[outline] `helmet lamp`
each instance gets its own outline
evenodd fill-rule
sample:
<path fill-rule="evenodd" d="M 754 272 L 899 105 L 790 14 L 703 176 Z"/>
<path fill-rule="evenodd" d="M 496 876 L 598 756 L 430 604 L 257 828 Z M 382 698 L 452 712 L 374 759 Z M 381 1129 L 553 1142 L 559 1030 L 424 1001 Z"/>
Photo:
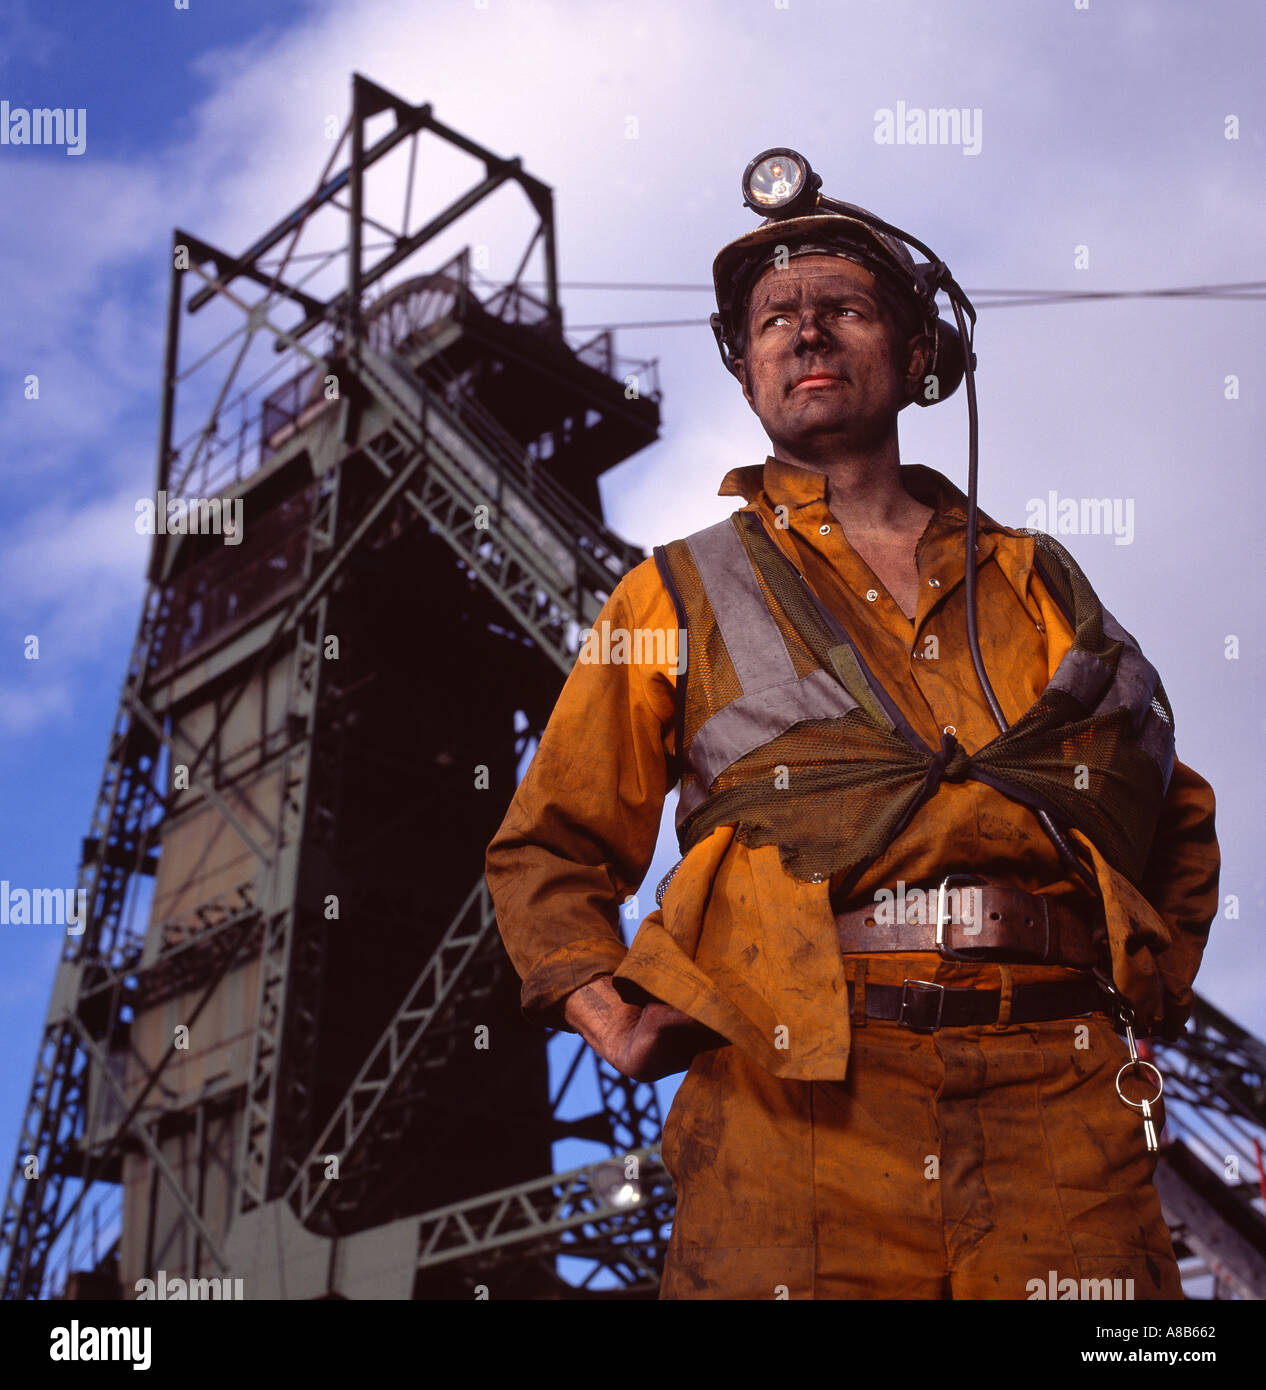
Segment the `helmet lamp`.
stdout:
<path fill-rule="evenodd" d="M 773 148 L 760 153 L 748 165 L 743 174 L 742 185 L 743 200 L 749 208 L 768 217 L 784 217 L 806 211 L 816 200 L 814 196 L 822 183 L 802 155 L 787 148 Z"/>

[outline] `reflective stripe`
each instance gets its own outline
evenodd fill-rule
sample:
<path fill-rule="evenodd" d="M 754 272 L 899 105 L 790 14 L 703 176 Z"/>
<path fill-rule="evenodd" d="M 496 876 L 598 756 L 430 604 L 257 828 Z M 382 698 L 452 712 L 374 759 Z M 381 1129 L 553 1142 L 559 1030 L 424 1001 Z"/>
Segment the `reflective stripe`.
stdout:
<path fill-rule="evenodd" d="M 1159 678 L 1158 672 L 1142 653 L 1136 641 L 1115 619 L 1107 609 L 1102 608 L 1103 632 L 1112 640 L 1121 641 L 1124 645 L 1113 686 L 1096 713 L 1106 713 L 1122 707 L 1132 710 L 1138 745 L 1156 761 L 1161 773 L 1163 787 L 1167 790 L 1176 758 L 1173 728 L 1168 718 L 1158 711 L 1155 693 Z"/>
<path fill-rule="evenodd" d="M 766 604 L 749 557 L 732 520 L 728 518 L 685 539 L 712 608 L 728 654 L 745 695 L 796 679 L 796 672 L 777 622 Z"/>
<path fill-rule="evenodd" d="M 706 800 L 710 786 L 727 767 L 799 723 L 809 720 L 838 718 L 857 708 L 859 703 L 823 670 L 817 669 L 802 678 L 746 694 L 718 711 L 703 724 L 689 747 L 689 763 L 696 779 L 680 793 L 676 818 L 678 827 L 694 808 Z"/>
<path fill-rule="evenodd" d="M 1123 647 L 1109 701 L 1105 699 L 1104 712 L 1123 707 L 1128 708 L 1136 714 L 1136 725 L 1141 723 L 1144 713 L 1148 710 L 1159 678 L 1157 671 L 1144 656 L 1134 638 L 1120 626 L 1105 607 L 1102 611 L 1102 623 L 1105 636 L 1112 640 L 1121 642 Z"/>
<path fill-rule="evenodd" d="M 934 791 L 946 767 L 919 738 L 905 735 L 916 756 L 907 777 L 889 778 L 890 767 L 847 716 L 855 710 L 868 726 L 882 723 L 856 681 L 862 678 L 881 705 L 892 701 L 818 597 L 804 585 L 823 622 L 824 633 L 794 585 L 784 590 L 770 564 L 792 565 L 751 513 L 737 512 L 727 521 L 674 543 L 664 551 L 666 567 L 680 566 L 699 597 L 684 619 L 687 625 L 702 623 L 704 607 L 715 628 L 690 636 L 693 646 L 710 650 L 720 636 L 742 691 L 737 698 L 717 709 L 715 689 L 703 689 L 700 727 L 686 746 L 676 825 L 683 855 L 719 824 L 758 830 L 837 869 L 846 864 L 851 885 L 858 869 L 882 853 Z M 1026 732 L 1012 727 L 967 761 L 968 775 L 1022 804 L 1048 811 L 1084 831 L 1137 887 L 1160 806 L 1142 752 L 1157 764 L 1165 791 L 1175 766 L 1172 722 L 1159 694 L 1160 680 L 1132 637 L 1106 611 L 1071 557 L 1052 541 L 1051 554 L 1036 565 L 1074 630 L 1074 643 L 1045 687 L 1069 692 L 1082 708 L 1063 721 L 1051 711 Z M 848 796 L 860 807 L 870 795 L 886 837 L 884 850 L 872 851 L 872 836 L 850 861 L 831 816 L 817 823 L 761 789 L 773 771 L 767 747 L 788 730 L 811 721 L 825 724 L 832 734 L 821 749 L 823 796 Z M 1095 769 L 1107 780 L 1106 806 L 1055 786 L 1049 799 L 1040 784 L 1041 764 L 1061 730 L 1090 728 Z M 1118 647 L 1114 661 L 1085 650 L 1084 630 L 1100 621 L 1102 636 Z M 799 681 L 794 674 L 799 634 L 816 662 L 827 658 L 835 672 L 817 667 Z M 1128 729 L 1103 729 L 1104 716 L 1120 716 L 1128 711 Z M 728 770 L 738 785 L 712 793 L 712 787 Z M 778 598 L 766 605 L 760 577 L 766 575 Z M 845 648 L 854 655 L 857 672 L 840 670 Z M 907 803 L 898 818 L 892 805 L 899 794 Z M 912 781 L 914 797 L 905 796 L 904 781 Z M 892 735 L 892 725 L 869 732 Z M 831 634 L 843 643 L 827 650 Z M 930 774 L 917 786 L 920 766 Z M 741 523 L 753 520 L 751 536 Z M 873 789 L 865 775 L 874 768 Z"/>
<path fill-rule="evenodd" d="M 857 707 L 857 701 L 827 672 L 817 669 L 798 679 L 782 633 L 760 589 L 755 570 L 732 516 L 685 539 L 743 692 L 738 698 L 712 715 L 696 733 L 688 748 L 687 763 L 695 778 L 680 794 L 676 819 L 678 825 L 707 797 L 710 786 L 726 768 L 802 721 L 840 717 Z"/>
<path fill-rule="evenodd" d="M 1138 736 L 1139 746 L 1157 762 L 1162 778 L 1162 790 L 1167 791 L 1173 771 L 1176 755 L 1175 743 L 1172 728 L 1167 721 L 1153 711 L 1146 720 Z"/>
<path fill-rule="evenodd" d="M 1157 671 L 1142 653 L 1136 641 L 1104 607 L 1102 611 L 1102 628 L 1107 639 L 1122 643 L 1122 650 L 1114 676 L 1107 663 L 1088 653 L 1072 648 L 1066 653 L 1047 687 L 1063 690 L 1084 705 L 1089 713 L 1102 716 L 1124 708 L 1132 714 L 1135 734 L 1139 745 L 1159 766 L 1164 787 L 1168 786 L 1175 758 L 1172 727 L 1152 703 L 1159 678 Z"/>
<path fill-rule="evenodd" d="M 1111 677 L 1111 671 L 1107 663 L 1089 653 L 1071 647 L 1065 654 L 1046 688 L 1064 691 L 1089 709 L 1100 694 Z"/>

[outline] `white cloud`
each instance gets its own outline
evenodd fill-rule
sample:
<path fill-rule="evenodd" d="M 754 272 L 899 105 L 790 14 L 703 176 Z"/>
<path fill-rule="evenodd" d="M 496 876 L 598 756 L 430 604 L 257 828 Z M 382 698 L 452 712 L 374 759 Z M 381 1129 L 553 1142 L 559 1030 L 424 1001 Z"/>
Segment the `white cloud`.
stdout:
<path fill-rule="evenodd" d="M 143 569 L 148 541 L 135 530 L 137 491 L 126 488 L 106 498 L 97 498 L 77 506 L 73 497 L 62 494 L 26 518 L 22 533 L 2 550 L 8 579 L 0 602 L 10 613 L 20 605 L 78 598 L 98 588 L 115 588 L 135 580 Z"/>
<path fill-rule="evenodd" d="M 111 645 L 137 612 L 147 541 L 134 530 L 136 491 L 129 489 L 76 507 L 74 499 L 64 494 L 25 517 L 20 531 L 0 549 L 0 563 L 7 580 L 0 592 L 0 616 L 15 646 L 31 635 L 39 638 L 39 660 L 17 659 L 9 664 L 9 676 L 0 692 L 0 730 L 27 736 L 43 726 L 59 728 L 74 714 L 80 682 L 104 664 L 121 668 L 125 655 Z"/>

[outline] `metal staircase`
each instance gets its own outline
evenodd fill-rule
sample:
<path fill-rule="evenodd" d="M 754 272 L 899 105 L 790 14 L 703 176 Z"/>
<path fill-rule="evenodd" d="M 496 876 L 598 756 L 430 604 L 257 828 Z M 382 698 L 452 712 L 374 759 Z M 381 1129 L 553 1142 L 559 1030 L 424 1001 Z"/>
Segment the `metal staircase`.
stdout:
<path fill-rule="evenodd" d="M 1187 1283 L 1212 1277 L 1212 1296 L 1266 1300 L 1266 1172 L 1262 1159 L 1266 1140 L 1266 1045 L 1198 995 L 1186 1034 L 1175 1043 L 1157 1043 L 1152 1050 L 1165 1079 L 1166 1128 L 1155 1181 Z"/>
<path fill-rule="evenodd" d="M 413 368 L 397 355 L 385 356 L 362 344 L 350 365 L 355 379 L 363 383 L 386 417 L 387 427 L 363 447 L 383 476 L 391 479 L 423 454 L 428 464 L 417 485 L 402 494 L 499 601 L 510 616 L 567 674 L 575 660 L 577 631 L 591 625 L 621 575 L 645 557 L 588 514 L 524 454 L 477 402 L 458 396 L 451 405 L 442 371 L 435 364 Z"/>

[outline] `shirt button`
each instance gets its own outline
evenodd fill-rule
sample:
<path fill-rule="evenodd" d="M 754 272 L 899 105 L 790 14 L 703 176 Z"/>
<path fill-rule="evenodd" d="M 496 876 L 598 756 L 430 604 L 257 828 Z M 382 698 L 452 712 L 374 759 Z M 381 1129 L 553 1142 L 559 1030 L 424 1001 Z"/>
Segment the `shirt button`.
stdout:
<path fill-rule="evenodd" d="M 830 533 L 831 529 L 830 524 L 822 524 L 819 529 L 819 534 L 824 536 Z"/>
<path fill-rule="evenodd" d="M 928 582 L 930 587 L 935 588 L 940 588 L 941 584 L 939 580 L 935 578 L 930 578 Z"/>
<path fill-rule="evenodd" d="M 912 653 L 912 658 L 916 660 L 923 659 L 923 653 L 917 650 Z"/>
<path fill-rule="evenodd" d="M 1043 633 L 1046 631 L 1044 622 L 1040 621 L 1036 621 L 1036 627 L 1039 632 Z"/>
<path fill-rule="evenodd" d="M 957 731 L 955 726 L 951 725 L 946 725 L 943 730 L 943 733 L 950 736 L 955 736 Z"/>
<path fill-rule="evenodd" d="M 879 592 L 872 588 L 866 591 L 866 597 L 868 601 L 873 602 L 877 600 Z"/>

